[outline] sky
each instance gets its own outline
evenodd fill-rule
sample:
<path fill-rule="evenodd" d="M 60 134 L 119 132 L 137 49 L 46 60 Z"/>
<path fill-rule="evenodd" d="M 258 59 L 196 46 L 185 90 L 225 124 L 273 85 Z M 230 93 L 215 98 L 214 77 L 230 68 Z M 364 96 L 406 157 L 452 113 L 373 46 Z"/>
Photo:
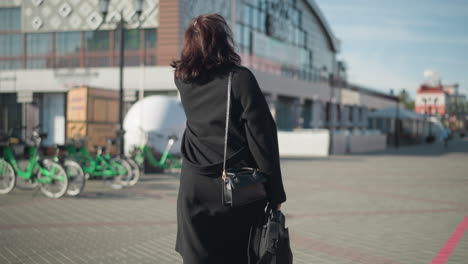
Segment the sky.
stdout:
<path fill-rule="evenodd" d="M 348 80 L 353 83 L 360 84 L 375 89 L 386 92 L 406 89 L 413 97 L 420 84 L 424 81 L 423 71 L 430 70 L 439 73 L 443 84 L 459 83 L 460 87 L 460 92 L 468 95 L 468 0 L 324 0 L 316 1 L 336 37 L 341 41 L 341 50 L 337 58 L 344 60 L 348 67 Z"/>

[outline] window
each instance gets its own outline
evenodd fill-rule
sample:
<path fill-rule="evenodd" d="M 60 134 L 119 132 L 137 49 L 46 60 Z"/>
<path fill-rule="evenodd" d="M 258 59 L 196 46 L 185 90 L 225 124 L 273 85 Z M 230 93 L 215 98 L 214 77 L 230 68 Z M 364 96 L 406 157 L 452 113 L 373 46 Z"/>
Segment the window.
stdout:
<path fill-rule="evenodd" d="M 22 38 L 21 34 L 7 34 L 5 35 L 0 35 L 0 56 L 21 56 L 22 54 Z"/>
<path fill-rule="evenodd" d="M 140 65 L 140 53 L 139 53 L 141 46 L 141 33 L 139 29 L 124 29 L 124 36 L 125 40 L 124 47 L 125 51 L 124 58 L 124 64 L 127 66 L 133 66 Z M 115 39 L 114 45 L 115 51 L 114 56 L 114 60 L 117 64 L 119 61 L 119 47 L 120 43 L 119 40 L 119 32 L 114 35 Z"/>
<path fill-rule="evenodd" d="M 109 31 L 89 31 L 84 33 L 84 43 L 85 61 L 84 63 L 85 67 L 101 67 L 110 66 L 110 35 Z"/>
<path fill-rule="evenodd" d="M 251 25 L 250 14 L 250 6 L 245 4 L 244 5 L 244 6 L 242 14 L 243 19 L 242 20 L 243 24 L 247 25 Z"/>
<path fill-rule="evenodd" d="M 266 31 L 266 15 L 265 11 L 261 11 L 259 14 L 259 20 L 260 18 L 259 26 L 259 30 L 263 33 L 267 32 Z"/>
<path fill-rule="evenodd" d="M 236 23 L 235 32 L 235 36 L 234 36 L 237 48 L 240 50 L 241 50 L 242 40 L 242 25 L 238 23 Z"/>
<path fill-rule="evenodd" d="M 125 47 L 125 50 L 139 50 L 140 48 L 141 37 L 140 36 L 140 30 L 138 29 L 125 29 L 124 32 L 125 44 L 124 42 Z M 119 40 L 119 34 L 118 32 L 114 34 L 114 36 L 115 40 L 114 45 L 115 50 L 118 50 L 120 45 Z"/>
<path fill-rule="evenodd" d="M 109 41 L 109 31 L 87 31 L 89 32 L 84 32 L 84 47 L 85 51 L 108 51 L 110 46 Z"/>
<path fill-rule="evenodd" d="M 157 34 L 156 29 L 145 29 L 144 32 L 144 40 L 145 38 L 144 44 L 145 54 L 144 61 L 145 65 L 156 65 L 156 50 Z"/>
<path fill-rule="evenodd" d="M 242 45 L 244 48 L 246 52 L 250 50 L 250 29 L 246 27 L 244 27 L 243 30 Z"/>
<path fill-rule="evenodd" d="M 251 7 L 250 9 L 252 26 L 254 29 L 258 30 L 260 26 L 260 19 L 259 10 L 256 8 Z"/>
<path fill-rule="evenodd" d="M 45 68 L 51 66 L 51 56 L 52 48 L 51 33 L 32 33 L 26 35 L 26 53 L 28 57 L 27 60 L 27 68 Z"/>
<path fill-rule="evenodd" d="M 55 55 L 56 53 L 55 67 L 80 67 L 81 38 L 81 32 L 59 32 L 55 34 Z"/>
<path fill-rule="evenodd" d="M 49 33 L 32 33 L 27 35 L 26 40 L 27 44 L 27 55 L 30 56 L 36 56 L 40 55 L 45 56 L 51 55 L 50 54 L 52 50 L 51 39 L 51 34 Z"/>
<path fill-rule="evenodd" d="M 22 63 L 21 59 L 22 53 L 22 34 L 7 34 L 5 35 L 0 35 L 0 57 L 3 57 L 0 60 L 0 70 L 5 69 L 16 69 L 21 68 Z"/>
<path fill-rule="evenodd" d="M 156 29 L 146 29 L 144 30 L 145 38 L 145 49 L 155 48 L 156 46 L 157 37 L 156 34 Z"/>
<path fill-rule="evenodd" d="M 21 30 L 21 9 L 19 8 L 0 8 L 0 31 L 17 31 Z"/>

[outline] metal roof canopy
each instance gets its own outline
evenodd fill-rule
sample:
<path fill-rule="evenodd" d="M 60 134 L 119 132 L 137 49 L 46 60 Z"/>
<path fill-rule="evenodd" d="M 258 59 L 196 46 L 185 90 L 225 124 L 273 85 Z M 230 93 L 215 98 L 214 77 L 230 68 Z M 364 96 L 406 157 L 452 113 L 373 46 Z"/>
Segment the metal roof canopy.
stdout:
<path fill-rule="evenodd" d="M 397 109 L 396 107 L 391 107 L 369 113 L 368 116 L 370 118 L 389 118 L 394 119 L 398 118 L 404 120 L 425 120 L 425 116 L 409 110 L 400 108 L 401 109 Z"/>

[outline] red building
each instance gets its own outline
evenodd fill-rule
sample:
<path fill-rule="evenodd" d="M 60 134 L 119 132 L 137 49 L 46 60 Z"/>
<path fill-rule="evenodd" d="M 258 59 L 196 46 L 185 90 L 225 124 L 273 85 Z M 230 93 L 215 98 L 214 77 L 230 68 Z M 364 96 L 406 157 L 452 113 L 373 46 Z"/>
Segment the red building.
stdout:
<path fill-rule="evenodd" d="M 449 86 L 439 85 L 435 86 L 431 86 L 427 84 L 422 84 L 417 92 L 415 100 L 415 111 L 420 114 L 439 115 L 445 115 L 447 112 L 448 106 L 450 102 L 449 98 L 452 91 L 449 88 L 453 87 L 453 85 Z"/>

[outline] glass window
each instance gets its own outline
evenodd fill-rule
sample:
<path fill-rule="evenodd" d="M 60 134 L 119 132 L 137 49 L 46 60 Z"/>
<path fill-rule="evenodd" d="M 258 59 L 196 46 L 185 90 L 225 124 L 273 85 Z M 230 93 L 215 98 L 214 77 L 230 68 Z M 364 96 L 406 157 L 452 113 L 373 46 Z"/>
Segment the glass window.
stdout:
<path fill-rule="evenodd" d="M 21 9 L 19 8 L 0 8 L 0 31 L 17 31 L 21 30 Z"/>
<path fill-rule="evenodd" d="M 50 54 L 52 50 L 51 35 L 50 33 L 32 33 L 26 35 L 27 55 L 29 56 L 48 55 Z"/>
<path fill-rule="evenodd" d="M 302 12 L 299 10 L 298 12 L 297 23 L 300 29 L 301 27 L 302 29 Z"/>
<path fill-rule="evenodd" d="M 264 33 L 266 32 L 266 13 L 265 11 L 261 11 L 259 15 L 260 22 L 259 23 L 259 30 Z"/>
<path fill-rule="evenodd" d="M 59 55 L 64 55 L 76 53 L 79 53 L 81 48 L 81 36 L 80 32 L 57 32 L 59 33 L 55 33 L 55 43 L 56 55 L 61 56 Z"/>
<path fill-rule="evenodd" d="M 109 55 L 110 47 L 110 35 L 109 31 L 88 31 L 84 33 L 84 39 L 85 61 L 85 67 L 103 67 L 110 66 L 110 59 Z"/>
<path fill-rule="evenodd" d="M 124 42 L 125 48 L 125 50 L 136 50 L 140 49 L 140 41 L 141 43 L 140 30 L 138 29 L 125 29 L 124 32 L 125 44 Z M 119 47 L 119 34 L 118 31 L 115 35 L 114 33 L 115 39 L 115 43 L 114 47 L 117 51 Z"/>
<path fill-rule="evenodd" d="M 157 30 L 153 28 L 154 29 L 146 29 L 144 30 L 145 38 L 145 51 L 144 64 L 147 65 L 156 65 L 156 50 L 155 50 L 157 38 Z"/>
<path fill-rule="evenodd" d="M 242 44 L 247 50 L 249 50 L 250 44 L 250 32 L 249 28 L 245 27 L 244 27 L 243 31 Z"/>
<path fill-rule="evenodd" d="M 84 49 L 87 51 L 108 51 L 110 47 L 109 31 L 86 31 L 88 32 L 84 32 Z"/>
<path fill-rule="evenodd" d="M 6 60 L 0 60 L 0 70 L 7 70 L 18 69 L 22 67 L 22 61 L 18 59 L 13 59 L 9 60 L 10 59 Z"/>
<path fill-rule="evenodd" d="M 5 35 L 0 35 L 0 56 L 21 56 L 22 54 L 22 38 L 21 34 L 7 34 Z"/>
<path fill-rule="evenodd" d="M 43 68 L 50 67 L 51 63 L 50 56 L 52 49 L 51 33 L 32 33 L 26 35 L 26 53 L 28 57 L 27 60 L 27 68 Z M 41 58 L 29 58 L 29 56 L 37 56 Z"/>
<path fill-rule="evenodd" d="M 55 34 L 55 51 L 56 55 L 55 66 L 60 68 L 61 67 L 80 67 L 80 59 L 79 57 L 81 49 L 81 32 L 59 32 Z"/>
<path fill-rule="evenodd" d="M 254 29 L 258 29 L 259 27 L 259 13 L 257 9 L 252 7 L 250 9 L 250 13 L 252 26 Z"/>
<path fill-rule="evenodd" d="M 239 49 L 241 44 L 242 46 L 242 25 L 238 23 L 236 23 L 235 32 L 236 30 L 235 34 L 234 39 L 235 37 L 236 47 L 237 45 Z"/>
<path fill-rule="evenodd" d="M 250 6 L 245 4 L 244 5 L 244 6 L 242 14 L 243 20 L 242 20 L 245 25 L 250 25 Z"/>
<path fill-rule="evenodd" d="M 157 35 L 156 29 L 146 29 L 144 30 L 145 38 L 145 49 L 154 48 L 156 47 Z"/>

